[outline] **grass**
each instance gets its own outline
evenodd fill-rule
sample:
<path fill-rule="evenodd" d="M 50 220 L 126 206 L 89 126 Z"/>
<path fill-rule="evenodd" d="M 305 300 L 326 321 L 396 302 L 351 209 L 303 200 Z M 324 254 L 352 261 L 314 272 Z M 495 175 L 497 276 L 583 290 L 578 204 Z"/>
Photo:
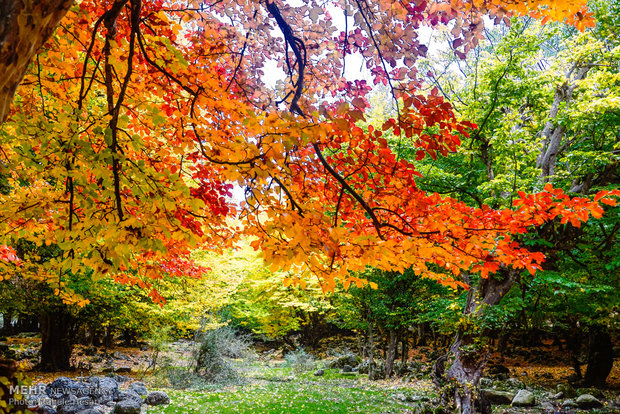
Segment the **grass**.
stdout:
<path fill-rule="evenodd" d="M 156 414 L 207 413 L 262 413 L 269 414 L 292 413 L 298 414 L 332 413 L 405 413 L 414 408 L 412 404 L 401 400 L 401 396 L 421 394 L 421 389 L 415 390 L 411 385 L 371 382 L 361 375 L 350 376 L 341 374 L 334 370 L 326 370 L 325 376 L 315 377 L 312 372 L 295 373 L 294 370 L 281 364 L 269 367 L 262 364 L 255 364 L 248 373 L 248 382 L 243 385 L 224 387 L 219 389 L 201 390 L 173 390 L 163 389 L 171 396 L 171 404 L 167 406 L 149 407 L 147 413 Z M 429 384 L 421 384 L 424 391 L 428 391 Z"/>

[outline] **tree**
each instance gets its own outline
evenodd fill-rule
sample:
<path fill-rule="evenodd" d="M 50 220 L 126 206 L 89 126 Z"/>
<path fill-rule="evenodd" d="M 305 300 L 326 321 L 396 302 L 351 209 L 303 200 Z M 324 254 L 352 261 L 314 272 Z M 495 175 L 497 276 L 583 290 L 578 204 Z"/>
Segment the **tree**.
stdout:
<path fill-rule="evenodd" d="M 452 198 L 423 192 L 416 186 L 417 168 L 388 147 L 383 130 L 415 145 L 417 159 L 435 158 L 455 150 L 474 124 L 457 120 L 452 106 L 436 93 L 422 95 L 413 62 L 426 51 L 414 31 L 423 24 L 454 23 L 454 44 L 466 51 L 480 40 L 483 24 L 481 14 L 488 11 L 498 22 L 513 13 L 530 13 L 583 26 L 593 23 L 582 1 L 489 2 L 482 5 L 459 2 L 367 2 L 358 0 L 342 5 L 348 27 L 336 36 L 329 11 L 315 1 L 296 6 L 271 1 L 168 4 L 160 1 L 118 0 L 104 3 L 85 1 L 73 6 L 24 79 L 1 133 L 5 150 L 2 174 L 7 182 L 2 225 L 6 247 L 21 237 L 39 246 L 47 242 L 58 246 L 59 255 L 44 263 L 16 257 L 10 246 L 3 248 L 3 276 L 36 265 L 47 282 L 90 269 L 98 276 L 112 274 L 117 280 L 149 286 L 149 279 L 171 274 L 201 271 L 186 260 L 191 246 L 205 245 L 217 248 L 232 240 L 224 217 L 234 214 L 234 208 L 225 197 L 233 183 L 246 188 L 246 201 L 241 210 L 244 231 L 257 237 L 252 246 L 263 250 L 267 263 L 297 275 L 287 282 L 298 283 L 305 274 L 316 274 L 327 291 L 340 279 L 345 287 L 364 282 L 351 274 L 370 263 L 382 270 L 411 270 L 450 286 L 467 286 L 472 272 L 483 276 L 482 297 L 470 296 L 467 313 L 478 312 L 480 303 L 495 304 L 508 288 L 506 282 L 526 269 L 535 273 L 544 257 L 519 246 L 513 236 L 557 218 L 575 224 L 603 214 L 601 203 L 612 204 L 614 192 L 599 193 L 595 200 L 571 198 L 549 185 L 536 195 L 521 194 L 514 209 L 473 208 Z M 376 81 L 388 85 L 401 103 L 398 116 L 366 131 L 355 124 L 364 121 L 368 84 L 342 78 L 347 54 L 360 54 Z M 463 337 L 453 345 L 457 359 L 450 370 L 462 385 L 454 394 L 460 411 L 471 412 L 475 398 L 467 384 L 476 384 L 479 361 L 471 368 L 459 356 Z M 276 59 L 288 78 L 282 97 L 268 88 L 261 78 L 267 57 Z M 37 19 L 23 37 L 30 46 L 45 37 L 43 20 Z M 7 101 L 19 76 L 6 76 L 10 83 L 4 92 Z M 490 276 L 497 271 L 504 275 L 502 279 Z M 69 293 L 66 301 L 80 301 Z"/>

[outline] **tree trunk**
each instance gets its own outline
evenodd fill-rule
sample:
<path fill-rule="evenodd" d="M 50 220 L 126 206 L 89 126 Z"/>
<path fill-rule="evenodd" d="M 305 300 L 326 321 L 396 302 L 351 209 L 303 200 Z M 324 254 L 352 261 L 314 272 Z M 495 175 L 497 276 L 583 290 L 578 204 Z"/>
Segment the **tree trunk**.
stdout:
<path fill-rule="evenodd" d="M 441 389 L 443 402 L 453 405 L 454 411 L 463 414 L 471 414 L 475 413 L 490 414 L 491 410 L 490 404 L 482 398 L 478 390 L 478 383 L 483 373 L 489 354 L 487 349 L 475 345 L 476 337 L 471 327 L 482 314 L 485 307 L 480 305 L 497 305 L 518 279 L 521 270 L 509 269 L 502 269 L 497 278 L 490 276 L 486 279 L 481 279 L 480 283 L 469 291 L 463 316 L 471 320 L 466 330 L 457 333 L 447 354 L 436 361 L 433 371 L 433 382 Z"/>
<path fill-rule="evenodd" d="M 74 330 L 75 322 L 73 317 L 65 311 L 55 311 L 43 313 L 40 318 L 42 343 L 41 344 L 40 359 L 39 368 L 43 371 L 61 371 L 70 369 L 70 359 L 74 344 Z"/>
<path fill-rule="evenodd" d="M 43 44 L 49 38 L 60 21 L 74 2 L 74 0 L 38 0 L 34 1 L 18 0 L 3 0 L 0 4 L 0 124 L 4 122 L 7 115 L 16 90 L 24 75 L 31 60 Z"/>
<path fill-rule="evenodd" d="M 589 345 L 587 367 L 584 379 L 585 385 L 589 386 L 604 387 L 607 377 L 611 371 L 613 364 L 613 346 L 610 335 L 605 328 L 599 327 L 594 327 L 591 331 L 589 339 Z"/>
<path fill-rule="evenodd" d="M 369 360 L 368 378 L 373 381 L 375 376 L 374 373 L 374 350 L 375 346 L 374 339 L 374 328 L 372 320 L 368 326 L 368 362 Z"/>
<path fill-rule="evenodd" d="M 388 337 L 384 369 L 385 377 L 388 378 L 392 375 L 394 362 L 396 356 L 396 352 L 398 341 L 398 336 L 396 330 L 390 329 L 388 332 Z"/>

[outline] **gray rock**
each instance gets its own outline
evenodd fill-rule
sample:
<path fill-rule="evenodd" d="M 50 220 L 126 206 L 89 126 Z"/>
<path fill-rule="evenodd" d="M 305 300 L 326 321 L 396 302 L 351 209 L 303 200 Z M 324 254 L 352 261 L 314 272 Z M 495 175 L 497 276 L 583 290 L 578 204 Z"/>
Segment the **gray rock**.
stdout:
<path fill-rule="evenodd" d="M 551 397 L 552 399 L 557 400 L 562 399 L 564 397 L 564 393 L 560 391 L 561 392 L 559 392 L 555 394 Z"/>
<path fill-rule="evenodd" d="M 132 390 L 128 390 L 126 391 L 120 391 L 118 396 L 118 400 L 116 401 L 133 400 L 137 402 L 141 405 L 143 404 L 143 400 L 142 397 Z"/>
<path fill-rule="evenodd" d="M 595 408 L 602 407 L 603 403 L 595 397 L 589 394 L 583 394 L 578 397 L 575 402 L 579 408 Z"/>
<path fill-rule="evenodd" d="M 81 397 L 70 401 L 63 404 L 58 405 L 57 410 L 58 414 L 76 414 L 80 413 L 85 410 L 93 407 L 92 400 L 88 397 Z"/>
<path fill-rule="evenodd" d="M 565 384 L 561 383 L 556 386 L 556 391 L 559 392 L 563 392 L 565 398 L 573 398 L 577 395 L 575 390 L 569 384 Z"/>
<path fill-rule="evenodd" d="M 547 401 L 546 401 L 541 404 L 541 409 L 543 413 L 548 414 L 552 414 L 558 412 L 558 409 L 551 403 Z"/>
<path fill-rule="evenodd" d="M 77 414 L 105 414 L 106 412 L 107 411 L 102 408 L 100 408 L 101 406 L 98 407 L 88 408 L 78 412 Z"/>
<path fill-rule="evenodd" d="M 37 410 L 37 414 L 57 414 L 57 410 L 53 407 L 49 405 L 41 405 L 43 406 L 38 406 Z"/>
<path fill-rule="evenodd" d="M 522 389 L 516 394 L 512 401 L 512 406 L 531 406 L 535 405 L 535 398 L 534 394 L 530 391 Z"/>
<path fill-rule="evenodd" d="M 513 389 L 521 389 L 525 388 L 524 383 L 521 381 L 515 378 L 508 378 L 504 383 L 508 388 Z"/>
<path fill-rule="evenodd" d="M 489 402 L 490 404 L 495 405 L 506 405 L 511 404 L 516 394 L 513 392 L 503 391 L 492 389 L 482 389 L 481 391 L 484 396 Z"/>
<path fill-rule="evenodd" d="M 345 372 L 351 372 L 353 371 L 353 367 L 351 365 L 345 364 L 342 369 L 343 374 Z"/>
<path fill-rule="evenodd" d="M 562 408 L 577 408 L 577 406 L 576 402 L 572 399 L 568 399 L 562 402 Z"/>
<path fill-rule="evenodd" d="M 481 377 L 479 381 L 479 386 L 482 388 L 491 388 L 493 385 L 493 380 L 487 377 Z"/>
<path fill-rule="evenodd" d="M 131 390 L 141 396 L 146 396 L 148 393 L 147 389 L 144 383 L 140 382 L 134 382 L 129 385 L 129 390 Z"/>
<path fill-rule="evenodd" d="M 330 368 L 342 368 L 346 365 L 354 366 L 361 362 L 360 358 L 353 354 L 346 354 L 340 356 L 334 360 L 330 362 L 329 367 Z"/>
<path fill-rule="evenodd" d="M 147 405 L 158 405 L 169 404 L 170 402 L 170 398 L 165 392 L 159 391 L 154 391 L 147 394 L 145 401 Z"/>
<path fill-rule="evenodd" d="M 89 382 L 91 386 L 91 396 L 97 403 L 101 404 L 105 404 L 110 401 L 114 401 L 118 399 L 119 387 L 118 383 L 115 379 L 108 377 L 103 377 L 98 376 L 94 377 L 90 377 Z"/>
<path fill-rule="evenodd" d="M 118 402 L 114 407 L 113 413 L 118 414 L 140 414 L 141 408 L 141 404 L 136 401 L 132 400 L 124 400 Z"/>
<path fill-rule="evenodd" d="M 323 376 L 325 373 L 324 369 L 318 369 L 318 370 L 314 372 L 314 376 Z"/>
<path fill-rule="evenodd" d="M 65 377 L 58 377 L 46 387 L 45 392 L 50 398 L 59 399 L 72 395 L 79 397 L 87 396 L 91 393 L 88 384 Z"/>

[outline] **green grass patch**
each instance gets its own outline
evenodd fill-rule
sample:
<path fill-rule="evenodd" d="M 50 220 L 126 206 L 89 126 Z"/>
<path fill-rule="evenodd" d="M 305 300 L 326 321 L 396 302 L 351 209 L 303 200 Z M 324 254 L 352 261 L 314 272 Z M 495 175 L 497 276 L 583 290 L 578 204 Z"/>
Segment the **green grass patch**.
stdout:
<path fill-rule="evenodd" d="M 171 404 L 163 407 L 148 407 L 147 412 L 152 414 L 213 413 L 257 413 L 276 414 L 293 413 L 298 414 L 333 413 L 402 413 L 412 409 L 412 404 L 399 400 L 396 396 L 419 394 L 409 387 L 387 386 L 371 382 L 362 375 L 344 376 L 335 370 L 327 370 L 323 377 L 315 377 L 312 372 L 294 374 L 288 367 L 267 367 L 263 365 L 252 371 L 247 384 L 222 388 L 218 390 L 166 390 L 171 398 Z"/>

